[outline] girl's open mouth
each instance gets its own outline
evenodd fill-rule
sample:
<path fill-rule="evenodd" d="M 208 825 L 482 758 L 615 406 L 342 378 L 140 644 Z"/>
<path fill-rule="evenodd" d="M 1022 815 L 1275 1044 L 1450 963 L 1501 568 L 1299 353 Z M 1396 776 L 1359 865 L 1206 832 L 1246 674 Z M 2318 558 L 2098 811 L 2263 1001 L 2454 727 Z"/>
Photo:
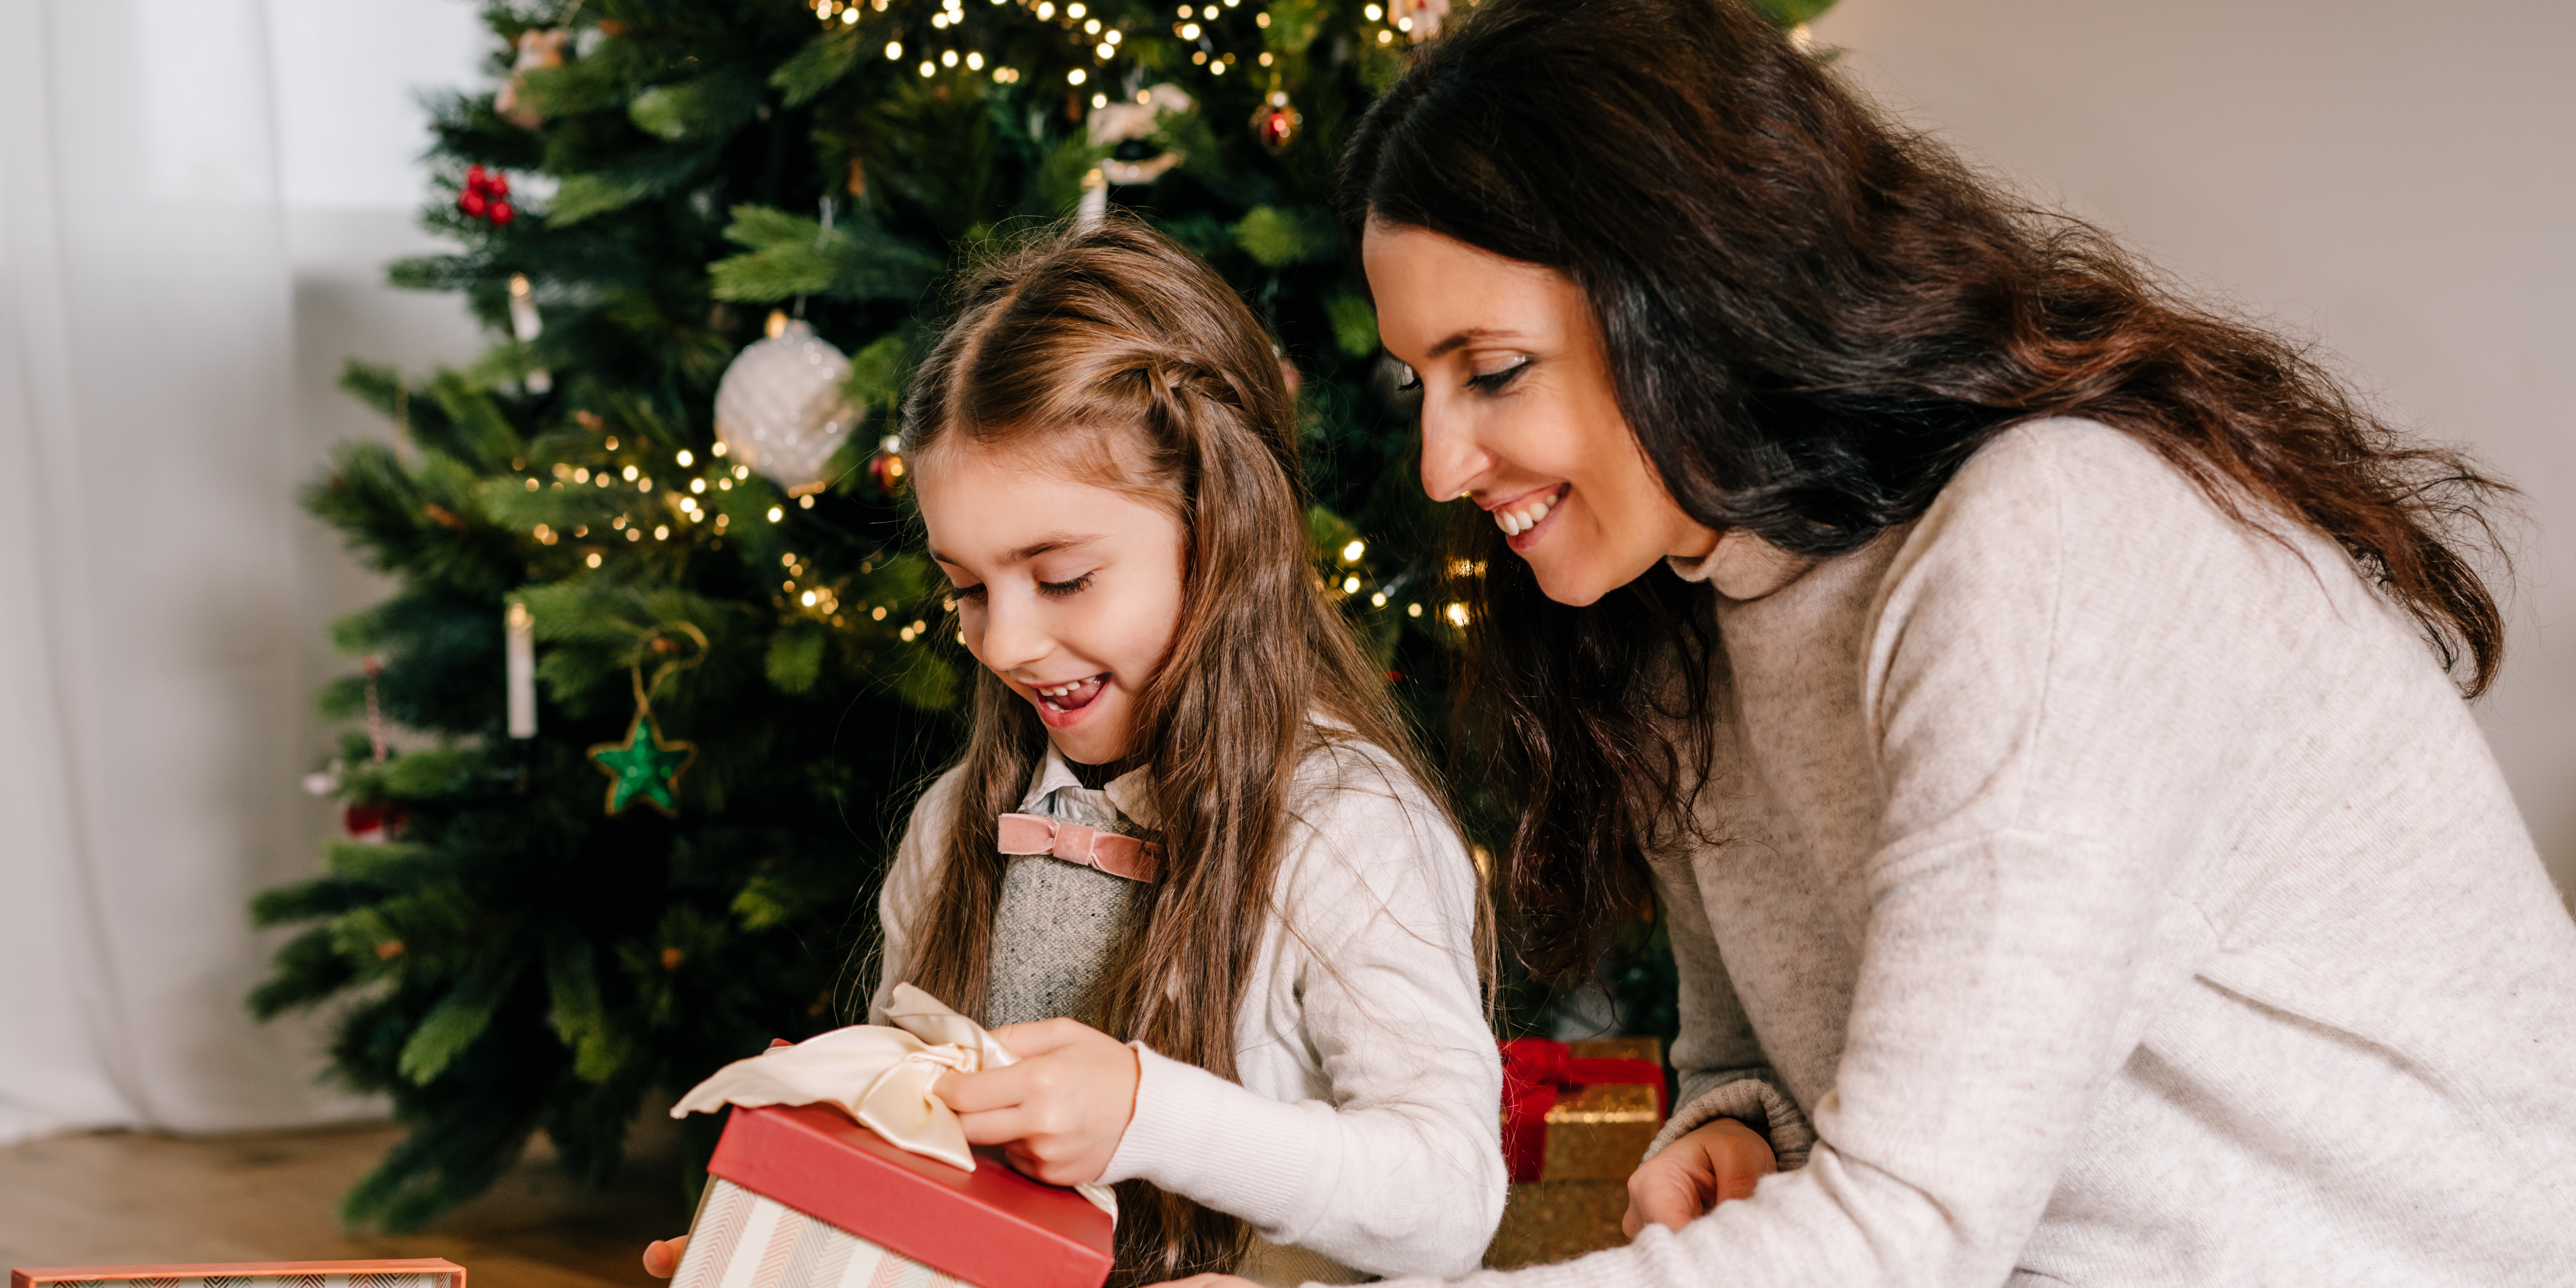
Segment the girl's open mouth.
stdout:
<path fill-rule="evenodd" d="M 1086 707 L 1105 691 L 1111 675 L 1104 673 L 1080 680 L 1032 690 L 1033 696 L 1043 715 L 1052 717 L 1070 715 Z"/>

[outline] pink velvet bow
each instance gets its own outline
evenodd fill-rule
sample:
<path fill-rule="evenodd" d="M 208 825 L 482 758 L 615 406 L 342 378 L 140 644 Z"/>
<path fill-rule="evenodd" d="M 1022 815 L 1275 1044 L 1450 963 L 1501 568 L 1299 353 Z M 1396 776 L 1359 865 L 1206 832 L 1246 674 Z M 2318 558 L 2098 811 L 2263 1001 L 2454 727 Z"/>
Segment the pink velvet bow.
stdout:
<path fill-rule="evenodd" d="M 1048 855 L 1134 881 L 1153 884 L 1158 878 L 1160 846 L 1129 836 L 1103 832 L 1088 826 L 1041 816 L 1013 813 L 999 816 L 999 852 L 1010 855 Z"/>

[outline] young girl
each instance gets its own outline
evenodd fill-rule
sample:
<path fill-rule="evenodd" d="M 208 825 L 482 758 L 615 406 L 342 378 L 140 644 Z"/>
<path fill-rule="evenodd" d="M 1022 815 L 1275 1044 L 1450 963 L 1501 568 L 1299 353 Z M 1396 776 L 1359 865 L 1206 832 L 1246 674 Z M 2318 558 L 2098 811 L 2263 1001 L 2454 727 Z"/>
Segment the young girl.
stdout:
<path fill-rule="evenodd" d="M 1498 1221 L 1505 1183 L 1496 1123 L 1501 1074 L 1478 983 L 1481 887 L 1453 824 L 1429 794 L 1376 669 L 1323 596 L 1309 561 L 1291 402 L 1267 334 L 1223 280 L 1185 250 L 1141 226 L 1115 221 L 1056 234 L 975 276 L 954 324 L 913 380 L 904 438 L 930 551 L 954 585 L 965 644 L 982 664 L 969 749 L 919 803 L 883 890 L 884 964 L 871 1018 L 896 983 L 911 982 L 989 1024 L 1024 1063 L 941 1083 L 975 1143 L 1003 1145 L 1020 1168 L 1050 1183 L 1116 1182 L 1120 1196 L 1120 1279 L 1141 1282 L 1228 1268 L 1271 1282 L 1473 1270 Z"/>

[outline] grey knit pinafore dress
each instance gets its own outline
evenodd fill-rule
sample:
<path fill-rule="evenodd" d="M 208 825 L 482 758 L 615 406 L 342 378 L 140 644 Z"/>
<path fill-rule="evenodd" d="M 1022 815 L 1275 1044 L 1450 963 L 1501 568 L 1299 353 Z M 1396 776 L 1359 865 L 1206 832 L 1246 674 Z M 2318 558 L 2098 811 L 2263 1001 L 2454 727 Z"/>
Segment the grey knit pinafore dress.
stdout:
<path fill-rule="evenodd" d="M 1019 855 L 1010 857 L 994 918 L 987 1009 L 988 1027 L 1065 1017 L 1103 1028 L 1097 987 L 1120 946 L 1145 922 L 1154 887 L 1046 855 Z M 1048 816 L 1110 832 L 1132 834 L 1138 830 L 1121 816 L 1106 792 L 1065 783 L 1023 802 L 1019 812 Z"/>

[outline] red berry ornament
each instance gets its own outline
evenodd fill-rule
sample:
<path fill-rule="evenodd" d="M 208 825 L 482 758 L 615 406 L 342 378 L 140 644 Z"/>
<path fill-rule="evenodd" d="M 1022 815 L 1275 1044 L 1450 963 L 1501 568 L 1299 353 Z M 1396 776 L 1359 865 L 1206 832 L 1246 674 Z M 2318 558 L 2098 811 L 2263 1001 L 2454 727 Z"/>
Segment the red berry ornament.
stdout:
<path fill-rule="evenodd" d="M 496 170 L 487 170 L 478 164 L 469 166 L 465 176 L 465 184 L 457 199 L 457 209 L 469 218 L 486 219 L 495 226 L 508 225 L 515 217 L 515 209 L 506 198 L 510 190 L 506 174 Z"/>

